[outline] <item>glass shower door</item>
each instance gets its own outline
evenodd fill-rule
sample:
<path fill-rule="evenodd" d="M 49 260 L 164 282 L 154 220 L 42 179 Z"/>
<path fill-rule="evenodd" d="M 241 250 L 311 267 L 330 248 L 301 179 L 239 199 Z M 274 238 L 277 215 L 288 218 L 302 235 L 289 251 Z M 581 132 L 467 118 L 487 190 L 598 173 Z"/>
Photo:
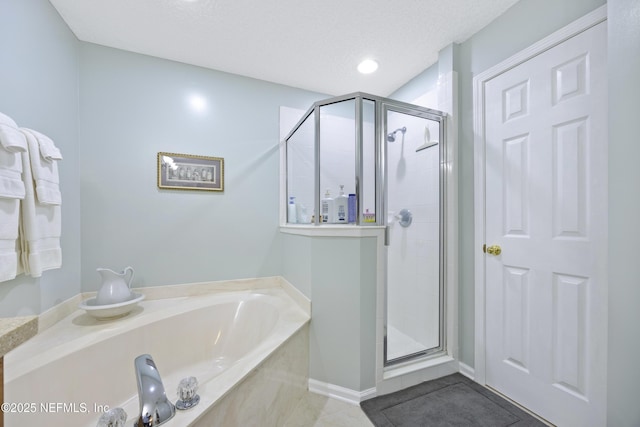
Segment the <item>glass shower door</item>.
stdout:
<path fill-rule="evenodd" d="M 385 203 L 387 234 L 386 316 L 385 321 L 385 366 L 439 352 L 444 350 L 442 252 L 443 230 L 441 222 L 442 205 L 441 160 L 442 141 L 444 140 L 442 117 L 396 107 L 386 106 L 384 110 L 385 130 L 383 151 L 385 168 Z"/>

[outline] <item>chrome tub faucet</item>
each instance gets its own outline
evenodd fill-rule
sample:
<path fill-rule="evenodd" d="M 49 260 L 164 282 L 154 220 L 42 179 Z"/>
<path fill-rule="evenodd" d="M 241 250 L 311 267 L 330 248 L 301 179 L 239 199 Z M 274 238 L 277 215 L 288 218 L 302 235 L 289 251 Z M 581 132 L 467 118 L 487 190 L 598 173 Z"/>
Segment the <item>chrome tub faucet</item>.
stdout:
<path fill-rule="evenodd" d="M 173 417 L 176 411 L 175 406 L 167 399 L 164 387 L 157 369 L 152 357 L 146 353 L 137 357 L 134 362 L 136 375 L 138 392 L 140 407 L 140 414 L 137 421 L 135 422 L 134 427 L 150 427 L 159 426 Z"/>

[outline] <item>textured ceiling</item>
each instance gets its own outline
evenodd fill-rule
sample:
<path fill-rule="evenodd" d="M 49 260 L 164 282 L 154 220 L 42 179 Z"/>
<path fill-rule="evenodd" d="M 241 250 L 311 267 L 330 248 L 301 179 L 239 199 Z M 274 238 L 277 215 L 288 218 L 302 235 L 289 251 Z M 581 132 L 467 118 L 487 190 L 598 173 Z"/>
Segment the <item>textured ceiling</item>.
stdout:
<path fill-rule="evenodd" d="M 80 40 L 319 92 L 334 95 L 360 91 L 386 96 L 437 61 L 438 51 L 452 42 L 461 43 L 514 4 L 516 0 L 216 0 L 50 0 L 71 29 Z M 376 74 L 362 75 L 356 71 L 357 63 L 365 58 L 374 58 L 381 64 Z"/>

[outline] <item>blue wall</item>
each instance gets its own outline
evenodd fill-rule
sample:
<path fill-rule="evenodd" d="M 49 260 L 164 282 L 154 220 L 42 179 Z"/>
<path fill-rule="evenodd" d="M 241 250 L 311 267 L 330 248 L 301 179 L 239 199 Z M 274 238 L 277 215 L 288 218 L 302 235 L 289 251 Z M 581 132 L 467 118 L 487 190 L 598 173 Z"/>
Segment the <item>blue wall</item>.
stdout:
<path fill-rule="evenodd" d="M 60 184 L 63 195 L 62 210 L 62 226 L 63 268 L 45 272 L 41 278 L 36 279 L 22 275 L 11 281 L 0 283 L 0 317 L 36 314 L 77 294 L 80 290 L 80 203 L 78 117 L 78 82 L 79 42 L 47 0 L 0 0 L 0 50 L 3 58 L 0 62 L 0 112 L 9 115 L 21 126 L 35 129 L 51 137 L 61 150 L 64 158 L 60 166 Z"/>
<path fill-rule="evenodd" d="M 86 43 L 81 44 L 80 122 L 81 152 L 80 174 L 82 186 L 82 290 L 97 290 L 98 277 L 94 269 L 101 266 L 119 269 L 131 264 L 137 270 L 133 286 L 146 286 L 277 275 L 281 274 L 281 246 L 279 234 L 279 107 L 283 105 L 303 109 L 326 96 L 252 79 Z M 156 183 L 156 155 L 159 151 L 223 157 L 225 162 L 225 191 L 221 193 L 194 191 L 158 190 Z M 201 111 L 196 111 L 188 104 L 191 95 L 201 96 L 207 106 Z"/>
<path fill-rule="evenodd" d="M 279 109 L 281 105 L 304 109 L 325 95 L 94 45 L 78 41 L 47 0 L 0 0 L 0 51 L 4 52 L 0 75 L 0 111 L 14 118 L 19 125 L 36 129 L 52 137 L 63 153 L 60 175 L 63 198 L 63 268 L 46 272 L 40 280 L 22 276 L 0 285 L 0 316 L 37 314 L 83 291 L 98 290 L 99 280 L 95 267 L 121 269 L 131 264 L 137 271 L 134 287 L 275 275 L 280 274 L 282 257 L 278 229 L 279 159 L 278 155 Z M 225 193 L 158 190 L 156 184 L 156 153 L 162 151 L 225 157 Z M 187 100 L 195 93 L 207 101 L 207 108 L 199 113 L 192 110 Z"/>

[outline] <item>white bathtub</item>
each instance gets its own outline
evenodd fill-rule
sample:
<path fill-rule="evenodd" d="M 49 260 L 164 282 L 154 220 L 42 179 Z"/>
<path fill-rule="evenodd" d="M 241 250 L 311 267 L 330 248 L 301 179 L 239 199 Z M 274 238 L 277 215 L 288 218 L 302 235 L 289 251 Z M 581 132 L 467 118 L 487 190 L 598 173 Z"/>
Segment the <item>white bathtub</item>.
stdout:
<path fill-rule="evenodd" d="M 169 427 L 207 425 L 214 419 L 225 420 L 226 425 L 241 424 L 257 418 L 276 426 L 286 418 L 287 412 L 306 388 L 308 361 L 308 311 L 291 297 L 291 291 L 282 289 L 282 279 L 265 282 L 266 288 L 258 289 L 253 281 L 250 290 L 228 291 L 216 284 L 214 293 L 206 292 L 206 285 L 198 284 L 198 295 L 157 299 L 153 299 L 154 290 L 147 292 L 147 299 L 127 317 L 111 321 L 97 321 L 79 309 L 5 356 L 5 401 L 11 405 L 4 418 L 8 427 L 21 425 L 72 426 L 94 426 L 103 410 L 120 406 L 128 413 L 128 426 L 137 418 L 139 407 L 133 362 L 138 355 L 148 353 L 153 357 L 163 381 L 167 395 L 172 402 L 176 402 L 176 387 L 181 378 L 195 375 L 199 382 L 200 405 L 186 411 L 178 411 L 173 419 L 163 425 Z M 245 402 L 247 390 L 239 392 L 243 382 L 254 381 L 246 386 L 253 396 L 251 402 Z M 278 395 L 285 406 L 278 415 L 274 400 Z M 180 287 L 171 287 L 171 293 L 180 292 Z"/>

